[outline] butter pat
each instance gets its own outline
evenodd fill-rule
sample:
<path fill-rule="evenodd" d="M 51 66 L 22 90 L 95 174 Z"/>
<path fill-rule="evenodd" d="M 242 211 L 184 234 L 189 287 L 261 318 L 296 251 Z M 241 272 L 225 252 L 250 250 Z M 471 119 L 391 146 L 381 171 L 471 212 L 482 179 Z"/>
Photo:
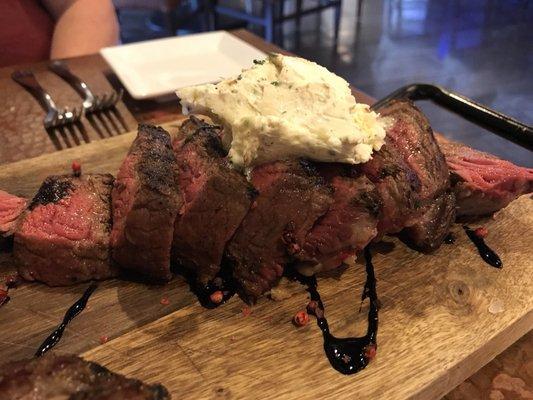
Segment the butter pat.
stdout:
<path fill-rule="evenodd" d="M 246 167 L 276 160 L 301 157 L 317 161 L 357 164 L 369 161 L 374 150 L 379 150 L 383 144 L 385 136 L 384 122 L 367 105 L 356 103 L 347 82 L 318 64 L 300 58 L 271 53 L 266 60 L 256 61 L 251 69 L 245 70 L 236 78 L 224 80 L 216 84 L 209 84 L 180 89 L 176 93 L 180 99 L 185 112 L 206 114 L 224 126 L 225 135 L 224 142 L 229 146 L 229 157 L 235 165 Z"/>

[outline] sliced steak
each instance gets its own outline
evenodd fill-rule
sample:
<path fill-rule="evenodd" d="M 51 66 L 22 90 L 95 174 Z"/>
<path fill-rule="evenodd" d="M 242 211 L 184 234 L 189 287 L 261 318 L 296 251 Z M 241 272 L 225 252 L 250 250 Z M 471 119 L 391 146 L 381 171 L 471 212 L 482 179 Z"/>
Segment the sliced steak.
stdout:
<path fill-rule="evenodd" d="M 308 275 L 318 271 L 325 271 L 339 266 L 348 257 L 353 255 L 364 248 L 377 234 L 377 224 L 381 209 L 381 200 L 375 186 L 366 176 L 358 174 L 351 166 L 339 164 L 323 164 L 316 165 L 320 174 L 333 188 L 333 202 L 326 214 L 317 220 L 313 227 L 308 233 L 301 251 L 297 256 L 301 262 L 296 266 L 301 273 Z"/>
<path fill-rule="evenodd" d="M 98 364 L 86 361 L 74 355 L 57 355 L 50 353 L 42 357 L 7 363 L 0 367 L 0 398 L 13 400 L 24 399 L 42 400 L 49 399 L 62 399 L 79 400 L 83 399 L 144 400 L 161 400 L 170 399 L 168 392 L 162 385 L 157 384 L 149 385 L 135 379 L 131 379 L 112 372 Z"/>
<path fill-rule="evenodd" d="M 25 279 L 42 281 L 52 286 L 60 286 L 93 279 L 104 279 L 117 275 L 117 270 L 111 264 L 109 258 L 109 241 L 111 225 L 110 196 L 114 178 L 108 174 L 85 174 L 80 177 L 66 176 L 51 176 L 46 179 L 18 222 L 14 239 L 14 256 L 18 263 L 19 272 Z"/>
<path fill-rule="evenodd" d="M 16 222 L 18 218 L 24 210 L 26 208 L 27 200 L 10 194 L 4 191 L 0 190 L 0 236 L 6 236 L 11 235 L 14 231 Z"/>
<path fill-rule="evenodd" d="M 178 187 L 178 166 L 172 149 L 170 136 L 163 128 L 141 124 L 138 130 L 138 134 L 119 170 L 112 192 L 113 216 L 113 229 L 111 235 L 112 257 L 122 268 L 138 273 L 154 281 L 168 281 L 172 276 L 170 270 L 170 254 L 175 219 L 182 202 Z"/>
<path fill-rule="evenodd" d="M 409 101 L 394 101 L 379 110 L 381 116 L 388 119 L 387 135 L 384 146 L 377 152 L 373 154 L 373 159 L 362 165 L 359 169 L 376 185 L 383 203 L 382 215 L 378 225 L 379 234 L 397 233 L 405 227 L 415 224 L 418 218 L 423 212 L 423 207 L 431 202 L 449 187 L 449 172 L 443 155 L 434 138 L 432 130 L 425 116 Z"/>
<path fill-rule="evenodd" d="M 299 160 L 273 162 L 256 167 L 251 173 L 251 181 L 259 193 L 250 210 L 227 247 L 227 259 L 233 269 L 234 276 L 241 287 L 240 294 L 246 302 L 254 302 L 256 298 L 270 289 L 282 275 L 284 265 L 294 259 L 295 254 L 299 252 L 316 220 L 326 213 L 333 200 L 332 189 L 324 183 L 316 171 L 309 163 Z"/>
<path fill-rule="evenodd" d="M 455 209 L 456 204 L 454 191 L 449 191 L 442 194 L 433 201 L 422 208 L 421 213 L 416 223 L 406 228 L 401 232 L 400 237 L 410 245 L 419 250 L 425 252 L 430 252 L 436 250 L 443 242 L 450 230 L 456 216 Z"/>
<path fill-rule="evenodd" d="M 195 273 L 200 283 L 205 284 L 215 276 L 219 270 L 226 245 L 240 224 L 250 207 L 255 191 L 242 174 L 229 167 L 219 136 L 219 130 L 214 126 L 205 123 L 194 117 L 192 117 L 182 124 L 180 137 L 174 143 L 175 154 L 179 165 L 179 184 L 184 200 L 175 222 L 173 245 L 173 259 Z"/>
<path fill-rule="evenodd" d="M 457 216 L 471 217 L 488 215 L 506 206 L 512 201 L 521 195 L 533 192 L 533 169 L 520 167 L 489 154 L 472 149 L 464 145 L 448 140 L 438 134 L 437 139 L 444 154 L 451 173 L 452 186 L 457 198 Z"/>

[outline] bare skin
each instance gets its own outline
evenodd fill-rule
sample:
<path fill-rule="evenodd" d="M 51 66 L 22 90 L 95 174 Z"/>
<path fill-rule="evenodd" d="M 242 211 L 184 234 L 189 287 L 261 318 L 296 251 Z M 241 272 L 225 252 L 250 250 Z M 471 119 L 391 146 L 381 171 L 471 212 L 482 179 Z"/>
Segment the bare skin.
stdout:
<path fill-rule="evenodd" d="M 52 59 L 74 57 L 98 52 L 101 48 L 118 44 L 119 35 L 119 26 L 115 11 L 111 0 L 41 0 L 43 5 L 56 21 L 52 42 L 50 57 Z"/>

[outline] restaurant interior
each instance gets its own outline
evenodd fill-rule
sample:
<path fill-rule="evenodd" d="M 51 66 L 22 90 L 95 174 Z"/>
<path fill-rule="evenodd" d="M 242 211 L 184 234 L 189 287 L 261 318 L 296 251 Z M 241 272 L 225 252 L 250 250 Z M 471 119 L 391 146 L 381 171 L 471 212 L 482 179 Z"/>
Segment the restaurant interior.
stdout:
<path fill-rule="evenodd" d="M 104 383 L 125 391 L 122 397 L 106 397 L 109 387 L 71 398 L 163 399 L 174 398 L 249 398 L 310 399 L 333 398 L 489 400 L 533 399 L 533 256 L 531 252 L 533 171 L 533 0 L 0 0 L 0 325 L 6 329 L 0 340 L 1 362 L 27 359 L 30 366 L 0 367 L 0 399 L 21 398 L 11 394 L 33 386 L 38 399 L 61 398 L 51 388 L 66 380 L 58 373 L 41 372 L 32 363 L 57 344 L 57 354 L 73 354 L 91 362 L 90 371 L 101 371 L 79 383 L 78 395 L 111 371 L 118 373 Z M 286 162 L 284 151 L 298 161 L 303 174 L 316 174 L 312 194 L 298 206 L 284 201 L 259 220 L 266 227 L 293 205 L 298 216 L 324 197 L 342 192 L 332 183 L 322 194 L 317 188 L 336 179 L 367 179 L 374 191 L 358 194 L 359 207 L 372 215 L 373 229 L 334 231 L 351 213 L 335 215 L 316 248 L 355 232 L 371 233 L 364 246 L 344 248 L 334 270 L 324 267 L 316 249 L 311 261 L 303 258 L 315 228 L 330 223 L 325 210 L 300 231 L 292 219 L 282 226 L 274 252 L 282 248 L 282 255 L 262 270 L 264 253 L 240 282 L 237 278 L 237 257 L 230 250 L 250 215 L 277 183 L 274 179 L 257 190 L 254 172 L 269 162 Z M 31 269 L 41 251 L 56 264 L 82 265 L 101 250 L 85 249 L 94 232 L 79 240 L 69 218 L 50 208 L 43 226 L 54 226 L 68 238 L 46 247 L 57 232 L 27 239 L 41 242 L 30 251 L 23 232 L 37 209 L 61 205 L 79 183 L 49 183 L 49 179 L 82 179 L 109 171 L 108 186 L 104 257 L 108 275 L 75 277 L 51 283 Z M 247 206 L 235 226 L 224 233 L 218 261 L 208 263 L 217 273 L 201 284 L 176 248 L 179 221 L 206 192 L 206 204 L 219 194 L 207 184 L 232 185 L 230 176 L 245 187 Z M 115 225 L 122 225 L 124 240 L 156 247 L 168 239 L 164 280 L 152 282 L 115 259 Z M 138 212 L 153 236 L 132 240 L 122 219 L 139 205 L 124 198 L 145 185 L 166 198 L 141 198 L 146 209 L 171 210 L 165 220 Z M 442 199 L 447 202 L 426 223 L 442 230 L 435 246 L 426 248 L 408 242 L 418 227 L 413 221 Z M 397 195 L 399 207 L 386 215 L 402 219 L 402 195 L 412 218 L 398 229 L 382 230 L 386 203 Z M 205 132 L 214 148 L 183 156 L 187 145 Z M 160 161 L 191 162 L 178 171 L 138 161 L 147 154 Z M 341 142 L 329 126 L 356 126 L 359 137 Z M 383 117 L 379 113 L 407 99 L 409 117 Z M 224 201 L 215 214 L 208 214 L 212 232 L 223 228 Z M 381 184 L 404 173 L 404 183 L 383 196 Z M 443 185 L 428 201 L 422 195 L 443 170 Z M 129 250 L 129 262 L 145 262 L 151 250 Z M 372 169 L 383 153 L 398 157 L 377 172 Z M 353 319 L 362 337 L 338 339 L 328 331 L 353 335 Z M 272 276 L 289 285 L 278 292 L 268 285 Z M 242 280 L 262 292 L 250 301 Z M 269 240 L 259 234 L 249 240 L 252 249 Z M 315 143 L 300 138 L 290 130 L 311 132 Z M 207 155 L 216 167 L 210 169 L 195 158 Z M 339 363 L 353 364 L 358 355 L 357 371 L 338 368 Z M 219 191 L 236 198 L 238 191 L 229 186 Z M 413 130 L 424 137 L 419 144 L 410 142 Z M 144 129 L 151 135 L 147 143 L 137 144 Z M 187 120 L 195 132 L 182 140 Z M 228 180 L 210 181 L 213 170 Z M 360 351 L 339 356 L 342 346 Z M 165 187 L 175 177 L 175 193 Z M 205 247 L 218 245 L 204 235 Z M 450 145 L 453 158 L 439 149 Z M 380 341 L 375 342 L 380 310 Z M 59 370 L 73 360 L 54 363 Z M 127 384 L 123 374 L 140 380 Z M 350 147 L 351 158 L 338 155 Z M 308 347 L 315 358 L 303 359 Z M 304 92 L 291 95 L 293 84 Z M 278 78 L 285 67 L 287 83 Z M 187 226 L 183 237 L 197 232 Z M 355 287 L 349 294 L 343 279 Z M 469 201 L 467 213 L 458 204 Z M 347 267 L 349 255 L 357 269 Z M 323 317 L 326 304 L 330 323 Z M 322 300 L 316 288 L 324 286 Z"/>

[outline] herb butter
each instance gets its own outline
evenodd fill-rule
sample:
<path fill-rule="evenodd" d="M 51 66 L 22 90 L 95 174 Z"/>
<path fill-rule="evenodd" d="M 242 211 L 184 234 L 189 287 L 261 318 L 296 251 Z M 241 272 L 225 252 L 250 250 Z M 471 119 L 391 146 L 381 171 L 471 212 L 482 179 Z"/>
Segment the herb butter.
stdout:
<path fill-rule="evenodd" d="M 177 93 L 185 113 L 190 112 L 205 114 L 224 126 L 224 142 L 229 146 L 229 157 L 235 165 L 246 167 L 281 159 L 301 157 L 318 161 L 356 164 L 368 161 L 372 153 L 383 145 L 385 134 L 384 122 L 367 105 L 356 102 L 346 81 L 319 65 L 301 58 L 272 54 L 264 60 L 255 60 L 253 67 L 242 72 L 238 77 L 215 83 L 179 89 Z"/>

